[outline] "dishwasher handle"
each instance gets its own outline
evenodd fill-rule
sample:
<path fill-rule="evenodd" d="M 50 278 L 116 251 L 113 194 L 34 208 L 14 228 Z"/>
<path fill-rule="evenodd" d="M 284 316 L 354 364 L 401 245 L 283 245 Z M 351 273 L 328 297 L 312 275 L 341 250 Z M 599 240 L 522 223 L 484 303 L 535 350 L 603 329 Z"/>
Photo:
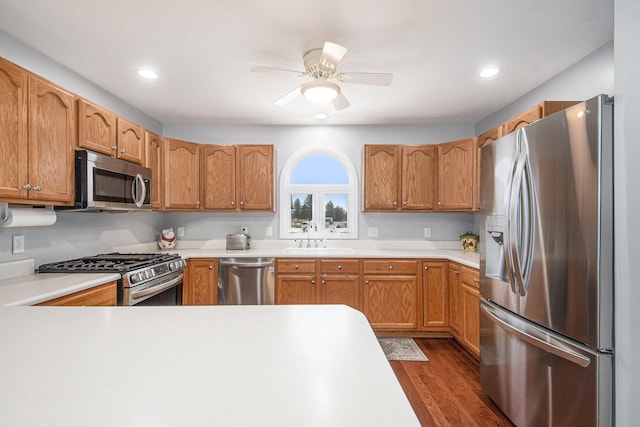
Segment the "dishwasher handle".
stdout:
<path fill-rule="evenodd" d="M 255 268 L 268 267 L 273 265 L 273 262 L 269 261 L 263 262 L 246 262 L 226 261 L 222 261 L 221 259 L 220 264 L 222 266 L 242 268 Z"/>

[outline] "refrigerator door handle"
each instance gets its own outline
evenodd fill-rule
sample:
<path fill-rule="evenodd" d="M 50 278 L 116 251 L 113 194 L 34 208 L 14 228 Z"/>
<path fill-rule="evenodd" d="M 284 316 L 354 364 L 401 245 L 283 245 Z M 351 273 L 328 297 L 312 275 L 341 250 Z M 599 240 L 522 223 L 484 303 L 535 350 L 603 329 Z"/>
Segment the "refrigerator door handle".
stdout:
<path fill-rule="evenodd" d="M 481 309 L 488 319 L 509 333 L 530 344 L 547 352 L 585 368 L 592 362 L 589 358 L 568 349 L 560 347 L 554 338 L 549 336 L 543 337 L 552 342 L 547 341 L 542 337 L 538 337 L 523 331 L 509 323 L 507 317 L 488 305 L 481 304 Z"/>
<path fill-rule="evenodd" d="M 507 187 L 505 193 L 505 202 L 506 222 L 503 239 L 504 239 L 503 246 L 504 247 L 503 254 L 504 254 L 507 277 L 512 291 L 515 295 L 519 293 L 516 287 L 516 279 L 514 273 L 514 269 L 512 239 L 512 235 L 510 225 L 512 220 L 512 216 L 516 213 L 511 210 L 512 204 L 514 182 L 518 174 L 518 169 L 520 153 L 517 147 L 512 161 L 511 172 L 508 178 Z"/>
<path fill-rule="evenodd" d="M 507 230 L 508 234 L 509 264 L 513 270 L 510 274 L 511 278 L 516 282 L 518 290 L 521 296 L 526 296 L 528 278 L 532 263 L 534 227 L 535 201 L 534 191 L 528 158 L 528 148 L 523 130 L 517 130 L 517 153 L 515 168 L 509 189 Z M 523 251 L 519 250 L 521 242 Z"/>

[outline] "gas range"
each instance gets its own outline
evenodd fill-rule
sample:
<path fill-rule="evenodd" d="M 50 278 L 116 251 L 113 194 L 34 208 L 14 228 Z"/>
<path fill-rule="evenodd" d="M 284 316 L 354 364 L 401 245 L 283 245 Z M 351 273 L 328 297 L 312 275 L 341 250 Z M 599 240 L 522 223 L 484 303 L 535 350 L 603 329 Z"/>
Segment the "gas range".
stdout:
<path fill-rule="evenodd" d="M 185 264 L 179 254 L 159 253 L 109 253 L 75 259 L 44 264 L 38 268 L 38 273 L 77 273 L 106 272 L 119 273 L 121 277 L 118 286 L 118 305 L 134 305 L 155 296 L 159 293 L 172 287 L 181 286 Z"/>

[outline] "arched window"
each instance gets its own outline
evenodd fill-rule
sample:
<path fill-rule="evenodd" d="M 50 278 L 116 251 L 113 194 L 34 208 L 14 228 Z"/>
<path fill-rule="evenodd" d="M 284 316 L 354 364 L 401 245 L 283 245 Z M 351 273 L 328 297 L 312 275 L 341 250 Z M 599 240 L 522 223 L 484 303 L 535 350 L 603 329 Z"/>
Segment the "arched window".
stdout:
<path fill-rule="evenodd" d="M 357 238 L 357 187 L 357 174 L 349 158 L 342 152 L 332 147 L 312 147 L 299 150 L 290 157 L 282 170 L 280 184 L 280 237 L 294 239 L 307 234 L 312 238 L 340 239 L 345 238 Z"/>

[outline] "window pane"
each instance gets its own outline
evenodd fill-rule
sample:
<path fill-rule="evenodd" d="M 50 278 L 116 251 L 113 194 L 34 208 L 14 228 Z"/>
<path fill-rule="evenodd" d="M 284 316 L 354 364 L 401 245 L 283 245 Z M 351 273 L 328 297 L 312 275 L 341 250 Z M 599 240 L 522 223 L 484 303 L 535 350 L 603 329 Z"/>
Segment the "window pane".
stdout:
<path fill-rule="evenodd" d="M 348 224 L 347 222 L 348 206 L 348 194 L 325 194 L 325 229 L 330 229 L 330 231 L 334 231 L 338 229 L 346 229 Z"/>
<path fill-rule="evenodd" d="M 312 220 L 313 206 L 313 198 L 312 194 L 291 194 L 291 228 L 303 228 L 303 225 L 308 223 L 308 221 Z"/>
<path fill-rule="evenodd" d="M 349 180 L 346 171 L 341 163 L 333 157 L 322 154 L 315 154 L 301 160 L 294 169 L 291 175 L 290 184 L 349 184 Z"/>

